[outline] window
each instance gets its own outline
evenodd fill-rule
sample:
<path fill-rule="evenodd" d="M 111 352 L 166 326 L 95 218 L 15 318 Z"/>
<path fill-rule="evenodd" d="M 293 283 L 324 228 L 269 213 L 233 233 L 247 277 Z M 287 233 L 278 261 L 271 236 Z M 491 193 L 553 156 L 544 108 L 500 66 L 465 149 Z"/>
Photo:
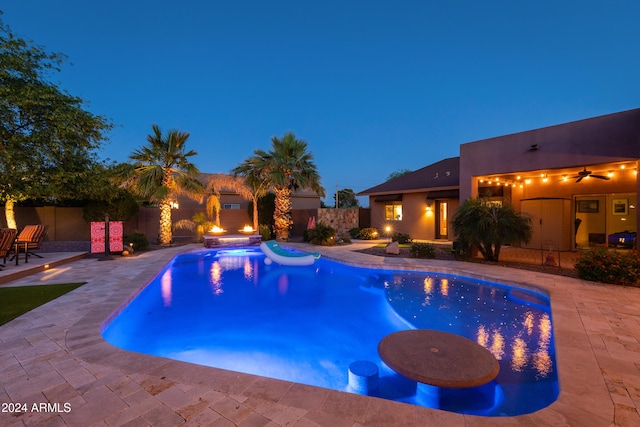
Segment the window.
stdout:
<path fill-rule="evenodd" d="M 385 205 L 385 220 L 392 221 L 398 221 L 402 220 L 402 204 L 396 203 L 392 204 L 389 204 Z"/>
<path fill-rule="evenodd" d="M 240 209 L 240 204 L 234 203 L 230 203 L 232 204 L 226 203 L 228 204 L 223 204 L 223 209 Z"/>

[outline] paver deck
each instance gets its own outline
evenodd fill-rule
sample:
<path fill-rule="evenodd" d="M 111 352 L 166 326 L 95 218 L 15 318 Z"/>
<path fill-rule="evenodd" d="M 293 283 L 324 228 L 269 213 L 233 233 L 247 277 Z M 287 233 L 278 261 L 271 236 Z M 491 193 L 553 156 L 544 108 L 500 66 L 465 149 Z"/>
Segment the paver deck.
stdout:
<path fill-rule="evenodd" d="M 375 257 L 352 251 L 359 245 L 330 248 L 292 244 L 298 247 L 321 252 L 323 256 L 356 265 L 395 269 L 423 269 L 545 289 L 550 293 L 561 395 L 552 405 L 534 413 L 516 417 L 494 418 L 461 415 L 374 398 L 206 367 L 121 350 L 104 341 L 100 334 L 101 326 L 113 311 L 127 301 L 143 286 L 177 253 L 191 247 L 170 248 L 104 262 L 93 259 L 82 259 L 21 278 L 0 286 L 87 281 L 85 285 L 0 327 L 0 404 L 27 404 L 27 412 L 17 413 L 0 412 L 0 426 L 46 425 L 91 426 L 177 426 L 181 425 L 244 426 L 419 426 L 432 425 L 499 426 L 525 425 L 578 426 L 640 426 L 640 289 L 598 284 L 565 277 L 479 264 L 450 261 Z"/>

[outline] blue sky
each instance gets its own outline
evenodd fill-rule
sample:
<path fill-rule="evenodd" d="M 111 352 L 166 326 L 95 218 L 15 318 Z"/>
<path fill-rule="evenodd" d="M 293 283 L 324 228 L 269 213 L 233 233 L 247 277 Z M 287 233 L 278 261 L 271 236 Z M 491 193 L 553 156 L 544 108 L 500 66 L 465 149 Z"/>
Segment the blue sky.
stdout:
<path fill-rule="evenodd" d="M 200 153 L 193 160 L 203 172 L 227 172 L 259 148 L 269 149 L 271 137 L 290 131 L 308 142 L 328 194 L 327 203 L 332 205 L 336 186 L 358 192 L 383 182 L 390 173 L 404 168 L 414 170 L 447 157 L 457 156 L 462 143 L 640 107 L 640 4 L 637 0 L 501 1 L 287 1 L 123 0 L 103 1 L 4 0 L 0 5 L 3 20 L 16 34 L 68 56 L 70 64 L 54 77 L 65 90 L 87 101 L 89 111 L 110 118 L 116 126 L 100 155 L 123 162 L 133 150 L 143 145 L 154 122 L 164 130 L 177 129 L 191 133 L 188 146 Z"/>

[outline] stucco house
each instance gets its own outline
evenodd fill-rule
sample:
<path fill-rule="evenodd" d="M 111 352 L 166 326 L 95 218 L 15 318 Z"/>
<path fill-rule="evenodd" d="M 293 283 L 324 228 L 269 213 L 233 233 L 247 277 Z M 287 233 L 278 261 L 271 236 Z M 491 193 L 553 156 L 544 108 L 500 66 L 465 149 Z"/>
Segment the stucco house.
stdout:
<path fill-rule="evenodd" d="M 544 128 L 467 143 L 460 146 L 460 157 L 442 160 L 409 174 L 368 189 L 358 194 L 370 197 L 371 225 L 382 230 L 388 225 L 395 231 L 407 233 L 414 239 L 456 239 L 448 224 L 457 207 L 469 197 L 488 197 L 498 203 L 511 202 L 514 207 L 532 218 L 534 227 L 533 240 L 526 246 L 533 248 L 555 247 L 563 251 L 600 244 L 628 247 L 634 243 L 640 220 L 637 214 L 637 198 L 640 187 L 637 171 L 640 161 L 640 108 Z"/>
<path fill-rule="evenodd" d="M 446 159 L 368 189 L 358 194 L 358 196 L 368 195 L 371 215 L 371 225 L 383 232 L 388 225 L 395 232 L 407 233 L 414 239 L 434 240 L 451 238 L 448 223 L 451 214 L 459 205 L 459 171 L 460 157 Z"/>

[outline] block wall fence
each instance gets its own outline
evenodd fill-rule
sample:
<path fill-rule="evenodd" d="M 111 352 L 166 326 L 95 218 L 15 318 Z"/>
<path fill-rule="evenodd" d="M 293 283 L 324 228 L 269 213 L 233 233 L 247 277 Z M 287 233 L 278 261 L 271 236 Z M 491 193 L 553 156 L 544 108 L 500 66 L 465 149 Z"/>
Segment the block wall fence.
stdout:
<path fill-rule="evenodd" d="M 30 224 L 38 224 L 49 225 L 44 241 L 90 241 L 90 224 L 84 221 L 82 207 L 66 207 L 46 206 L 44 207 L 15 207 L 15 213 L 18 229 Z M 361 228 L 368 226 L 369 218 L 369 209 L 339 209 L 324 208 L 320 209 L 298 209 L 291 211 L 294 222 L 292 229 L 292 236 L 301 236 L 306 228 L 310 217 L 315 216 L 316 223 L 321 221 L 337 229 L 339 235 L 347 233 L 350 228 L 357 227 L 362 223 Z M 159 210 L 155 208 L 148 208 L 142 207 L 136 215 L 124 223 L 124 235 L 139 232 L 145 234 L 151 243 L 157 239 L 159 219 Z M 232 233 L 246 225 L 252 225 L 246 209 L 223 209 L 220 213 L 220 220 L 222 227 Z M 172 211 L 172 219 L 174 223 L 182 219 L 191 219 L 195 213 L 202 212 L 202 208 L 182 208 Z M 192 240 L 196 234 L 188 230 L 174 230 L 174 239 Z M 6 219 L 3 208 L 0 208 L 0 227 L 6 227 Z"/>

